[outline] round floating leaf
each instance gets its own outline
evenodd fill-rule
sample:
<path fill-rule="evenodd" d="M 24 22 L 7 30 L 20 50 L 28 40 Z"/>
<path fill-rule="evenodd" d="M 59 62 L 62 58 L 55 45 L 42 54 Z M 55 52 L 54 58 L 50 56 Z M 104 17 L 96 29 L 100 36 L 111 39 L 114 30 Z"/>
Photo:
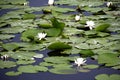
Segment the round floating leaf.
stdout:
<path fill-rule="evenodd" d="M 19 72 L 28 73 L 37 73 L 38 72 L 35 68 L 35 67 L 31 65 L 28 65 L 24 66 L 20 66 L 18 69 Z"/>
<path fill-rule="evenodd" d="M 120 80 L 120 75 L 118 74 L 113 74 L 109 75 L 105 74 L 102 74 L 98 75 L 94 78 L 97 80 Z"/>
<path fill-rule="evenodd" d="M 0 34 L 0 40 L 9 39 L 15 37 L 14 35 L 2 34 Z"/>
<path fill-rule="evenodd" d="M 17 49 L 19 46 L 15 45 L 17 44 L 11 43 L 5 43 L 7 44 L 3 44 L 2 47 L 7 50 L 10 51 Z"/>
<path fill-rule="evenodd" d="M 86 57 L 93 56 L 94 54 L 92 50 L 86 49 L 87 50 L 82 50 L 81 49 L 80 54 Z"/>
<path fill-rule="evenodd" d="M 43 59 L 45 60 L 45 62 L 53 63 L 57 64 L 55 63 L 61 64 L 68 63 L 68 59 L 69 61 L 68 57 L 47 57 Z"/>
<path fill-rule="evenodd" d="M 16 65 L 16 63 L 12 61 L 4 61 L 0 60 L 0 68 L 4 69 L 2 68 L 9 68 L 17 66 Z"/>
<path fill-rule="evenodd" d="M 77 73 L 76 69 L 70 68 L 65 68 L 67 67 L 64 68 L 60 67 L 62 68 L 58 68 L 50 69 L 49 72 L 57 74 L 76 74 Z"/>
<path fill-rule="evenodd" d="M 97 80 L 109 80 L 109 76 L 106 74 L 101 74 L 99 75 L 98 75 L 94 78 Z"/>
<path fill-rule="evenodd" d="M 48 71 L 48 68 L 43 66 L 35 66 L 36 70 L 39 71 L 44 72 Z"/>
<path fill-rule="evenodd" d="M 36 62 L 34 60 L 28 61 L 24 60 L 20 60 L 15 63 L 20 64 L 30 64 Z"/>
<path fill-rule="evenodd" d="M 10 71 L 5 73 L 7 76 L 17 76 L 23 73 L 19 72 Z"/>
<path fill-rule="evenodd" d="M 104 54 L 99 54 L 98 59 L 98 63 L 102 63 L 107 65 L 105 66 L 114 66 L 119 64 L 120 60 L 117 56 L 118 56 L 118 54 L 108 53 L 102 53 Z"/>
<path fill-rule="evenodd" d="M 92 69 L 98 68 L 100 66 L 96 65 L 86 65 L 84 66 L 83 67 L 83 68 Z"/>
<path fill-rule="evenodd" d="M 34 19 L 35 18 L 35 14 L 25 14 L 21 17 L 23 17 L 23 19 Z"/>
<path fill-rule="evenodd" d="M 59 50 L 70 49 L 73 47 L 63 42 L 56 42 L 51 44 L 48 46 L 48 49 L 55 50 Z"/>
<path fill-rule="evenodd" d="M 111 24 L 103 23 L 105 24 L 101 24 L 94 29 L 97 31 L 105 31 L 110 25 Z"/>

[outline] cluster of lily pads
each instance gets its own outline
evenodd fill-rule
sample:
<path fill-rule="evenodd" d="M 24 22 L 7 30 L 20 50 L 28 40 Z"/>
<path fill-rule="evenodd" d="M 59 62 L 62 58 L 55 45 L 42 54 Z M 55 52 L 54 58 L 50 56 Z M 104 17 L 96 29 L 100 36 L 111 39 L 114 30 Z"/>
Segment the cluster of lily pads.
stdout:
<path fill-rule="evenodd" d="M 0 17 L 0 54 L 1 58 L 0 63 L 0 67 L 1 69 L 14 67 L 18 66 L 17 71 L 11 71 L 6 73 L 6 75 L 12 76 L 19 75 L 23 73 L 31 73 L 44 72 L 48 71 L 52 73 L 61 74 L 74 74 L 74 73 L 90 71 L 92 69 L 100 67 L 99 65 L 92 64 L 80 65 L 86 62 L 88 61 L 81 58 L 87 59 L 88 57 L 98 61 L 98 64 L 102 64 L 105 67 L 109 67 L 115 69 L 120 69 L 120 13 L 120 5 L 119 1 L 115 0 L 112 2 L 101 0 L 90 0 L 86 3 L 87 0 L 58 0 L 54 2 L 54 5 L 51 4 L 49 5 L 38 7 L 31 7 L 29 6 L 29 2 L 25 0 L 1 0 L 0 3 L 0 9 L 3 10 L 8 9 L 12 10 L 8 12 Z M 44 56 L 46 55 L 39 53 L 35 53 L 38 51 L 42 51 L 45 50 L 51 50 L 51 52 L 53 52 L 51 56 Z M 41 62 L 37 65 L 31 65 L 36 62 L 36 58 L 42 58 L 44 62 Z M 108 77 L 108 76 L 104 74 L 105 75 L 96 76 L 96 80 L 103 80 L 99 77 L 104 76 Z M 44 14 L 34 14 L 34 12 L 39 12 L 39 11 L 43 13 Z M 18 42 L 12 41 L 17 38 L 20 39 Z M 78 62 L 80 61 L 77 59 L 82 59 L 82 62 Z M 74 67 L 74 64 L 78 64 L 78 66 Z M 20 36 L 16 36 L 18 33 Z M 71 56 L 75 54 L 77 56 Z M 111 75 L 110 77 L 115 77 Z"/>

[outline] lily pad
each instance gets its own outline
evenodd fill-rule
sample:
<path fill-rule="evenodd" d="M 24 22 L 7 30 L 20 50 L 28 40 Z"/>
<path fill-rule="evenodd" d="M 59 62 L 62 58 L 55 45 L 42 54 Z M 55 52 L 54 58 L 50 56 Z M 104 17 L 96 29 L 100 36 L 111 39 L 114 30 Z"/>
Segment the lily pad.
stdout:
<path fill-rule="evenodd" d="M 7 50 L 10 51 L 17 49 L 19 46 L 15 45 L 17 44 L 11 43 L 5 43 L 7 44 L 3 44 L 2 47 Z"/>
<path fill-rule="evenodd" d="M 65 43 L 61 42 L 55 42 L 51 44 L 48 46 L 48 49 L 55 50 L 60 50 L 69 49 L 73 48 L 71 46 Z"/>
<path fill-rule="evenodd" d="M 0 68 L 4 69 L 2 68 L 9 68 L 17 66 L 16 65 L 16 63 L 12 61 L 4 61 L 0 60 L 0 66 L 1 64 Z"/>
<path fill-rule="evenodd" d="M 11 71 L 4 73 L 8 76 L 17 76 L 23 73 L 20 72 Z"/>
<path fill-rule="evenodd" d="M 107 28 L 110 27 L 110 24 L 106 23 L 102 23 L 104 24 L 100 24 L 99 26 L 96 26 L 95 30 L 98 31 L 106 31 Z"/>
<path fill-rule="evenodd" d="M 49 72 L 56 74 L 76 74 L 78 72 L 74 69 L 70 68 L 53 68 L 55 69 L 50 69 Z"/>
<path fill-rule="evenodd" d="M 102 53 L 104 54 L 99 54 L 98 59 L 98 63 L 102 64 L 106 64 L 106 66 L 112 66 L 119 65 L 120 59 L 120 58 L 116 57 L 118 56 L 118 54 L 108 53 Z"/>
<path fill-rule="evenodd" d="M 80 53 L 81 55 L 87 57 L 95 55 L 94 54 L 92 50 L 87 49 L 85 50 L 81 50 Z"/>
<path fill-rule="evenodd" d="M 94 78 L 97 80 L 119 80 L 120 79 L 120 75 L 118 74 L 113 74 L 109 75 L 105 74 L 101 74 L 99 75 L 98 75 Z"/>

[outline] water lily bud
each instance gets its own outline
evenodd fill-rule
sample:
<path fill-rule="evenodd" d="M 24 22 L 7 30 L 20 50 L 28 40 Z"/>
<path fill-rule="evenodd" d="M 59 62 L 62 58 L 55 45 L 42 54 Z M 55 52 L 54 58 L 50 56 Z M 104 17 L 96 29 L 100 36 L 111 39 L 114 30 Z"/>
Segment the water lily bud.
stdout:
<path fill-rule="evenodd" d="M 113 5 L 113 3 L 112 2 L 108 2 L 106 3 L 107 7 L 109 7 Z"/>
<path fill-rule="evenodd" d="M 81 17 L 78 15 L 76 15 L 75 18 L 76 21 L 79 21 Z"/>
<path fill-rule="evenodd" d="M 50 6 L 54 4 L 54 0 L 48 0 L 48 5 L 50 5 Z"/>

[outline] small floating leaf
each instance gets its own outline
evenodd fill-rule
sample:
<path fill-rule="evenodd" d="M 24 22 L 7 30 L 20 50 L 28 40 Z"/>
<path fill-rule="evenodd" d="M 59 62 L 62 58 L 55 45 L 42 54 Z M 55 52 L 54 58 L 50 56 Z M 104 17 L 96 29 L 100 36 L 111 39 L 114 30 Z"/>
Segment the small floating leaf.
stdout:
<path fill-rule="evenodd" d="M 62 68 L 56 68 L 48 70 L 52 73 L 59 74 L 76 74 L 78 72 L 74 69 L 70 68 L 64 68 L 60 67 Z"/>
<path fill-rule="evenodd" d="M 26 65 L 28 66 L 20 66 L 18 69 L 19 72 L 28 73 L 37 73 L 37 71 L 34 66 L 30 65 Z"/>
<path fill-rule="evenodd" d="M 10 51 L 17 49 L 19 46 L 15 45 L 17 44 L 11 43 L 5 43 L 7 44 L 3 44 L 2 47 L 7 50 Z"/>
<path fill-rule="evenodd" d="M 7 76 L 17 76 L 23 73 L 19 72 L 10 71 L 5 73 Z"/>
<path fill-rule="evenodd" d="M 81 49 L 80 54 L 86 57 L 91 56 L 95 55 L 94 54 L 92 50 L 86 49 L 87 50 L 82 50 Z"/>
<path fill-rule="evenodd" d="M 99 75 L 98 75 L 94 78 L 97 80 L 119 80 L 120 79 L 120 75 L 118 74 L 113 74 L 109 75 L 105 74 L 101 74 Z"/>
<path fill-rule="evenodd" d="M 50 44 L 48 47 L 48 49 L 55 50 L 60 50 L 69 49 L 73 48 L 71 46 L 65 43 L 61 42 L 57 42 Z"/>
<path fill-rule="evenodd" d="M 111 24 L 103 23 L 105 24 L 101 24 L 94 29 L 97 31 L 105 31 L 110 25 Z"/>
<path fill-rule="evenodd" d="M 4 61 L 0 60 L 0 68 L 4 69 L 2 68 L 9 68 L 17 66 L 16 65 L 16 63 L 12 61 Z"/>

